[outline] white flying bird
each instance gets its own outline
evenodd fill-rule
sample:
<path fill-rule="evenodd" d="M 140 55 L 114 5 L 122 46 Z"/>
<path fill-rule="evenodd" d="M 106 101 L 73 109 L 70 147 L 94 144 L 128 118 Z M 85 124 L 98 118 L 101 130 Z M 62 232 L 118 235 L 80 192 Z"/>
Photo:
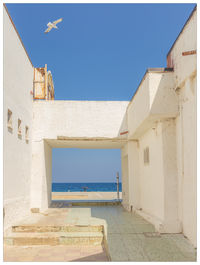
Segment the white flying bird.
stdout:
<path fill-rule="evenodd" d="M 55 29 L 59 28 L 55 25 L 63 20 L 61 19 L 63 18 L 61 18 L 51 23 L 50 21 L 47 25 L 48 27 L 45 31 L 45 33 L 47 33 L 53 28 L 57 28 Z"/>

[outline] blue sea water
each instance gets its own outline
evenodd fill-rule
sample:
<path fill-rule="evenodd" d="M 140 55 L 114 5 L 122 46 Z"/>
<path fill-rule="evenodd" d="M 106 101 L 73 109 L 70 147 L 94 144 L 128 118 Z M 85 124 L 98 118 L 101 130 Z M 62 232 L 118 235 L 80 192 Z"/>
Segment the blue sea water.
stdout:
<path fill-rule="evenodd" d="M 77 192 L 84 191 L 84 187 L 87 187 L 87 192 L 113 192 L 117 191 L 117 184 L 115 183 L 52 183 L 52 191 L 55 192 Z M 122 189 L 122 186 L 120 182 L 119 184 L 119 189 L 120 193 Z"/>

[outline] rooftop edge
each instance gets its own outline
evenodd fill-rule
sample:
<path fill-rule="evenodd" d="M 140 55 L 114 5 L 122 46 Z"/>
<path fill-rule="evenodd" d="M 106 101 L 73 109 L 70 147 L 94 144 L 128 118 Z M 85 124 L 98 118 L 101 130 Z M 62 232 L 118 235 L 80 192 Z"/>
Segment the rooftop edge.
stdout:
<path fill-rule="evenodd" d="M 32 66 L 33 67 L 34 67 L 31 60 L 25 47 L 19 34 L 19 32 L 18 32 L 16 27 L 10 15 L 6 5 L 4 2 L 3 5 L 5 9 L 12 24 L 15 30 L 22 45 L 29 60 Z"/>
<path fill-rule="evenodd" d="M 190 15 L 185 23 L 182 28 L 180 32 L 175 40 L 172 45 L 170 49 L 167 54 L 167 58 L 168 56 L 172 50 L 178 39 L 182 33 L 184 29 L 192 17 L 194 13 L 197 9 L 197 3 L 196 5 L 193 9 Z"/>

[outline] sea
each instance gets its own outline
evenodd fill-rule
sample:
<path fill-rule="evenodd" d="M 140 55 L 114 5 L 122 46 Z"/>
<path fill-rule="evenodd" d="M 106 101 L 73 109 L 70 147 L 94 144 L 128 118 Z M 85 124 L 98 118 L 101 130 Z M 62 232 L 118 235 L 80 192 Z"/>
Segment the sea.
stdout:
<path fill-rule="evenodd" d="M 86 190 L 84 191 L 91 192 L 113 192 L 117 191 L 117 184 L 115 183 L 52 183 L 52 192 L 80 192 Z M 120 182 L 119 184 L 119 189 L 120 193 L 122 189 L 122 185 Z"/>

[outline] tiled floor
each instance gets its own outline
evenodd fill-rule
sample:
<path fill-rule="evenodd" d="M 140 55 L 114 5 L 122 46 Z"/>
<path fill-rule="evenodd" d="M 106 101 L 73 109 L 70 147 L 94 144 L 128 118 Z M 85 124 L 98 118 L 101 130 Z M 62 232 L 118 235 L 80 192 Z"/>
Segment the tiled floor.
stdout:
<path fill-rule="evenodd" d="M 56 206 L 65 208 L 59 209 L 50 209 L 51 214 L 47 215 L 35 214 L 35 222 L 33 219 L 29 219 L 25 222 L 41 224 L 49 224 L 53 222 L 57 224 L 82 225 L 103 225 L 107 235 L 108 252 L 112 261 L 196 261 L 196 251 L 187 239 L 181 234 L 162 234 L 160 235 L 155 232 L 154 227 L 138 215 L 126 211 L 120 206 L 113 206 L 69 207 L 63 203 Z M 70 251 L 70 247 L 66 246 L 59 247 L 57 246 L 52 246 L 50 247 L 34 247 L 30 250 L 33 259 L 42 259 L 46 261 L 49 261 L 57 259 L 56 261 L 63 260 L 77 260 L 87 261 L 91 260 L 95 261 L 103 261 L 107 259 L 105 253 L 100 246 L 86 246 L 82 247 L 74 246 Z M 20 247 L 7 247 L 5 250 L 5 257 L 8 259 L 12 259 L 18 255 L 18 253 L 27 253 L 27 251 L 23 252 Z M 47 249 L 43 252 L 43 248 Z M 39 252 L 36 251 L 37 248 Z"/>
<path fill-rule="evenodd" d="M 63 262 L 70 261 L 108 261 L 108 259 L 105 252 L 101 246 L 31 246 L 27 247 L 17 246 L 4 246 L 4 262 L 20 262 L 24 261 L 43 262 L 59 261 Z"/>
<path fill-rule="evenodd" d="M 93 217 L 102 218 L 106 220 L 107 226 L 107 238 L 109 253 L 112 261 L 196 261 L 196 251 L 186 238 L 181 234 L 160 234 L 155 233 L 154 227 L 138 215 L 126 211 L 120 206 L 109 206 L 105 207 L 91 207 L 91 213 Z"/>

